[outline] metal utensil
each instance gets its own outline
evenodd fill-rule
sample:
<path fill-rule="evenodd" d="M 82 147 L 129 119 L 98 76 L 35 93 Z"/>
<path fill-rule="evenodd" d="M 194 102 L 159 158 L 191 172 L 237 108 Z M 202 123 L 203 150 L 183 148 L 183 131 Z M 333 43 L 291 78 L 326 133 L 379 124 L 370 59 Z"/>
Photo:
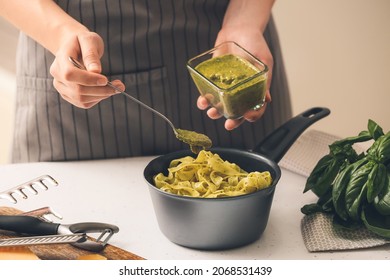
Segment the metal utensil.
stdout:
<path fill-rule="evenodd" d="M 78 233 L 100 233 L 99 237 L 95 240 L 85 240 L 84 242 L 72 243 L 72 245 L 86 250 L 97 252 L 103 250 L 105 246 L 113 235 L 119 231 L 118 227 L 114 225 L 103 223 L 90 222 L 70 224 L 68 225 L 56 223 L 46 222 L 36 217 L 21 215 L 0 215 L 0 229 L 24 234 L 35 235 L 66 235 Z"/>
<path fill-rule="evenodd" d="M 106 85 L 114 89 L 118 92 L 123 94 L 130 99 L 135 102 L 157 115 L 167 122 L 172 129 L 177 139 L 185 143 L 189 144 L 192 150 L 197 153 L 201 147 L 206 149 L 210 148 L 212 143 L 210 139 L 205 135 L 192 131 L 183 130 L 183 129 L 176 128 L 173 124 L 166 116 L 137 99 L 132 96 L 126 92 L 113 85 L 109 80 Z M 87 70 L 84 65 L 83 65 L 78 61 L 72 57 L 69 57 L 70 62 L 76 67 L 83 70 Z"/>
<path fill-rule="evenodd" d="M 0 199 L 5 199 L 15 204 L 18 202 L 16 197 L 19 196 L 24 199 L 28 198 L 26 191 L 30 192 L 32 194 L 37 195 L 38 193 L 38 189 L 48 190 L 50 185 L 51 186 L 57 186 L 58 182 L 50 176 L 48 175 L 43 175 L 30 181 L 24 183 L 12 188 L 5 191 L 1 191 L 0 194 Z"/>
<path fill-rule="evenodd" d="M 60 214 L 56 212 L 50 207 L 43 207 L 29 211 L 21 213 L 21 215 L 28 216 L 32 216 L 40 219 L 47 222 L 53 222 L 52 218 L 62 219 L 63 218 Z"/>
<path fill-rule="evenodd" d="M 0 247 L 6 247 L 36 245 L 62 244 L 71 243 L 84 242 L 88 239 L 85 233 L 75 233 L 77 234 L 61 235 L 55 235 L 37 236 L 33 236 L 13 238 L 0 239 Z"/>

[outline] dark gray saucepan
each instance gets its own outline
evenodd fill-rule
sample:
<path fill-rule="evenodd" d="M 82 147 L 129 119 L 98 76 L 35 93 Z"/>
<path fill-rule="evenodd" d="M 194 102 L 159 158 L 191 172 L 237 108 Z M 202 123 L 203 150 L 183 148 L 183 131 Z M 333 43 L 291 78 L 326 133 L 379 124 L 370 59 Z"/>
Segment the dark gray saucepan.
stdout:
<path fill-rule="evenodd" d="M 155 213 L 160 229 L 167 238 L 174 243 L 187 247 L 206 250 L 220 250 L 238 247 L 254 242 L 261 236 L 266 227 L 276 186 L 281 176 L 281 171 L 277 163 L 306 128 L 329 114 L 330 110 L 326 108 L 316 107 L 308 110 L 292 118 L 269 135 L 251 151 L 247 151 L 228 148 L 212 148 L 211 152 L 219 154 L 221 158 L 237 165 L 248 172 L 257 171 L 270 171 L 273 179 L 272 185 L 268 188 L 249 194 L 235 197 L 221 198 L 196 198 L 173 195 L 162 191 L 154 186 L 153 177 L 160 172 L 166 173 L 171 160 L 194 154 L 189 150 L 183 150 L 160 156 L 152 160 L 146 167 L 144 171 L 144 176 L 148 184 Z"/>

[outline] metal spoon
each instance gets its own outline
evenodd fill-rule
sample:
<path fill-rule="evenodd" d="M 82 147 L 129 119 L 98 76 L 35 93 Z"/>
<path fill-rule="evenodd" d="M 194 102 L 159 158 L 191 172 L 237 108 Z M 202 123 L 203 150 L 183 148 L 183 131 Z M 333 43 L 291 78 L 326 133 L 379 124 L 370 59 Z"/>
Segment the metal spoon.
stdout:
<path fill-rule="evenodd" d="M 166 116 L 137 99 L 132 96 L 124 91 L 115 86 L 108 80 L 107 85 L 108 86 L 114 89 L 118 92 L 123 94 L 130 99 L 135 102 L 147 109 L 151 111 L 166 121 L 170 126 L 172 128 L 177 139 L 185 143 L 189 144 L 191 149 L 194 153 L 198 153 L 201 149 L 207 149 L 211 147 L 212 143 L 211 139 L 206 135 L 195 132 L 176 128 L 170 120 Z M 69 57 L 70 62 L 76 67 L 83 70 L 87 70 L 84 65 L 83 65 L 78 61 L 72 57 Z"/>

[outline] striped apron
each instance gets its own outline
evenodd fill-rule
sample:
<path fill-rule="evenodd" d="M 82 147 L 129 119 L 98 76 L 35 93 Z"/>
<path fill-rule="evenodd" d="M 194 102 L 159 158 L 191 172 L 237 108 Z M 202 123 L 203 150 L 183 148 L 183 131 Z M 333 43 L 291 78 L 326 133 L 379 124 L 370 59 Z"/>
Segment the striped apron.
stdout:
<path fill-rule="evenodd" d="M 110 79 L 120 79 L 125 83 L 127 92 L 167 116 L 177 127 L 206 134 L 212 139 L 214 146 L 244 149 L 251 149 L 266 135 L 286 120 L 291 117 L 289 94 L 276 30 L 272 18 L 265 32 L 265 36 L 274 57 L 274 66 L 271 92 L 273 101 L 268 107 L 263 118 L 255 123 L 246 122 L 232 132 L 224 129 L 224 118 L 213 120 L 208 118 L 205 111 L 199 110 L 196 106 L 196 101 L 199 94 L 186 69 L 187 59 L 213 47 L 216 37 L 221 25 L 228 1 L 222 0 L 81 0 L 77 1 L 57 0 L 57 4 L 74 18 L 102 37 L 105 43 L 105 52 L 102 58 L 103 73 Z M 63 100 L 53 86 L 53 80 L 49 73 L 49 68 L 54 59 L 53 55 L 26 35 L 21 32 L 17 52 L 17 88 L 15 126 L 11 162 L 64 161 L 157 155 L 181 149 L 187 149 L 187 145 L 177 140 L 171 129 L 162 119 L 129 100 L 123 95 L 117 95 L 103 101 L 90 109 L 80 109 Z"/>

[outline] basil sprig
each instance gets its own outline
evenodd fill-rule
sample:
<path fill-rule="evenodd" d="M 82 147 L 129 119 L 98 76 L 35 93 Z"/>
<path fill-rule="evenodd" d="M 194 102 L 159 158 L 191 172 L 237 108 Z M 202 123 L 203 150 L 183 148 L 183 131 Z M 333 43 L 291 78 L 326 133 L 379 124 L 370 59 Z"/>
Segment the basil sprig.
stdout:
<path fill-rule="evenodd" d="M 335 142 L 329 146 L 329 153 L 319 160 L 306 181 L 304 192 L 311 191 L 318 196 L 318 202 L 301 207 L 301 212 L 307 215 L 317 212 L 332 213 L 334 225 L 350 228 L 364 226 L 369 230 L 383 237 L 390 238 L 390 132 L 384 134 L 382 128 L 374 121 L 368 120 L 368 130 L 363 131 L 356 136 L 346 138 Z M 365 152 L 358 154 L 352 146 L 357 143 L 373 140 L 372 146 Z"/>

